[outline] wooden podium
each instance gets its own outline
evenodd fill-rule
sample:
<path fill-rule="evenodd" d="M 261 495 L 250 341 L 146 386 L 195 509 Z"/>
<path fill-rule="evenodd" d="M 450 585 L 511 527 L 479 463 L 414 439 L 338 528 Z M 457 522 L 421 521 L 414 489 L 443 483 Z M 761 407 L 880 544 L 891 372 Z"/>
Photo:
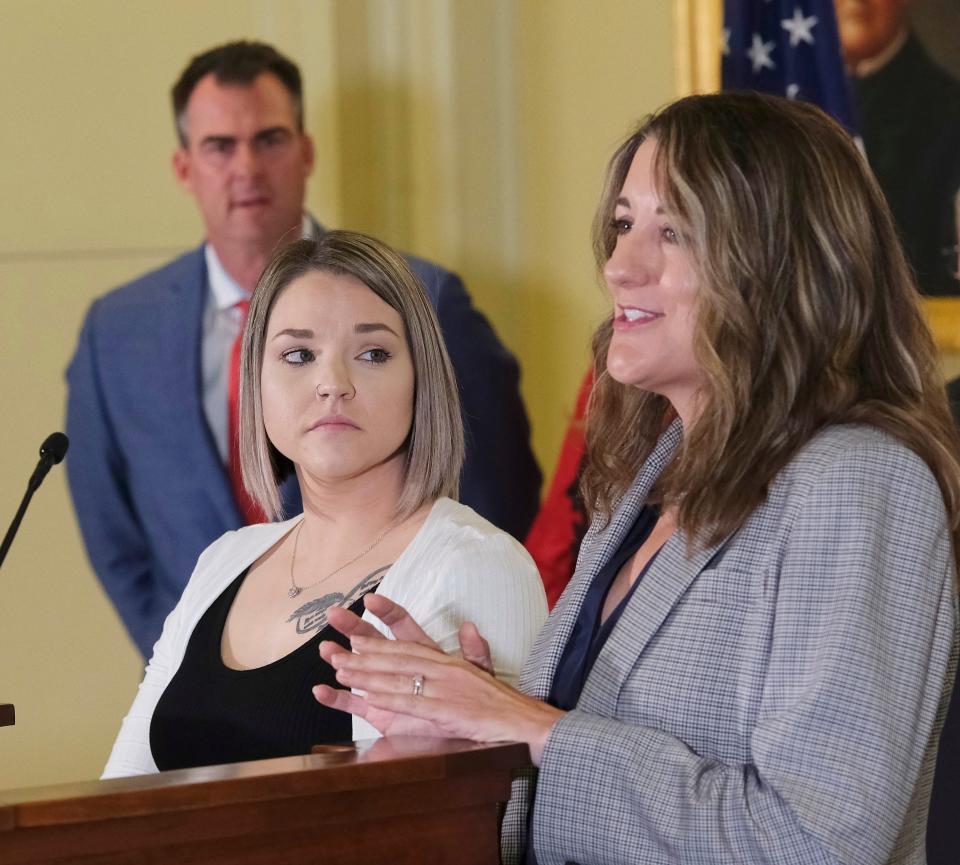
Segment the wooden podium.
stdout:
<path fill-rule="evenodd" d="M 480 745 L 457 740 L 394 738 L 358 742 L 355 746 L 334 746 L 311 755 L 161 773 L 156 775 L 0 792 L 0 863 L 44 863 L 92 865 L 230 863 L 234 865 L 305 865 L 311 863 L 364 865 L 416 863 L 455 863 L 492 865 L 498 862 L 498 804 L 508 799 L 512 772 L 529 765 L 529 751 L 524 744 Z"/>

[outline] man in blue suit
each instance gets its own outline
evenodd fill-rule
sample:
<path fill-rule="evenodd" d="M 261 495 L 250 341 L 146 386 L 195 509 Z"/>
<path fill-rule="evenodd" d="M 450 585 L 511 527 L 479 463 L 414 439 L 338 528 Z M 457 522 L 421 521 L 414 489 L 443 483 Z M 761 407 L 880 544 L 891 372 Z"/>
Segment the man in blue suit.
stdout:
<path fill-rule="evenodd" d="M 243 305 L 273 251 L 284 242 L 324 230 L 303 211 L 306 182 L 314 163 L 313 142 L 304 131 L 301 81 L 298 67 L 267 44 L 240 42 L 217 47 L 192 59 L 172 91 L 179 146 L 172 157 L 176 179 L 195 198 L 207 231 L 202 246 L 95 301 L 89 310 L 68 373 L 67 427 L 71 440 L 69 484 L 90 560 L 137 646 L 147 657 L 202 550 L 220 535 L 251 518 L 231 487 L 228 400 L 231 352 L 243 322 Z M 434 303 L 460 385 L 467 436 L 467 457 L 462 479 L 462 501 L 522 540 L 538 505 L 540 473 L 529 446 L 529 427 L 518 389 L 519 366 L 471 301 L 458 277 L 422 259 L 408 259 Z M 300 510 L 299 491 L 293 478 L 283 493 L 288 514 Z"/>

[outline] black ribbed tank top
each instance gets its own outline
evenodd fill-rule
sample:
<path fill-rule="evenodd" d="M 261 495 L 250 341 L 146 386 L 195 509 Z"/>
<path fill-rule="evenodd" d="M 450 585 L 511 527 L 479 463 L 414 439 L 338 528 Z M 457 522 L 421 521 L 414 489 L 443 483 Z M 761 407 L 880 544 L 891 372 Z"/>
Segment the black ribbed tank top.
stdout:
<path fill-rule="evenodd" d="M 247 572 L 243 572 L 204 613 L 190 638 L 181 665 L 155 706 L 150 729 L 150 746 L 158 769 L 167 770 L 310 753 L 311 745 L 351 741 L 352 733 L 351 715 L 318 704 L 310 691 L 315 684 L 326 684 L 337 688 L 333 669 L 320 658 L 317 644 L 326 638 L 347 646 L 348 640 L 328 625 L 286 656 L 264 666 L 246 670 L 231 669 L 222 662 L 221 645 L 225 620 Z M 361 616 L 363 609 L 362 595 L 349 609 Z"/>

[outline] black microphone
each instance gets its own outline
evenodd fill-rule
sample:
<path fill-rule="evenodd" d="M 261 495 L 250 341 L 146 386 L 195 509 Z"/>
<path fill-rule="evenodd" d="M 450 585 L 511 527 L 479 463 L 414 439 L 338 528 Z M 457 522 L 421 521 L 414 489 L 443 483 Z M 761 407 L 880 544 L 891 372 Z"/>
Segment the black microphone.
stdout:
<path fill-rule="evenodd" d="M 27 489 L 19 508 L 0 546 L 0 566 L 4 560 L 15 536 L 32 497 L 53 465 L 61 462 L 66 454 L 69 444 L 69 438 L 62 432 L 54 432 L 45 439 L 40 448 L 40 459 L 28 482 Z"/>
<path fill-rule="evenodd" d="M 39 451 L 40 459 L 37 466 L 28 482 L 28 489 L 37 490 L 53 464 L 59 464 L 63 459 L 69 446 L 69 439 L 63 432 L 54 432 L 47 437 L 42 444 Z"/>

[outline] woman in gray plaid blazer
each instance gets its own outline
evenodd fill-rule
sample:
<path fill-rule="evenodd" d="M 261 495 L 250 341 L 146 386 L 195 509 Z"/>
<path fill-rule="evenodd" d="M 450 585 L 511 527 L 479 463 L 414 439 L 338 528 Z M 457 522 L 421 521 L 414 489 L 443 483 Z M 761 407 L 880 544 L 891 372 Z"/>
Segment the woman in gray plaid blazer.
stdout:
<path fill-rule="evenodd" d="M 614 155 L 595 225 L 595 252 L 612 300 L 612 313 L 594 338 L 596 384 L 588 416 L 588 461 L 583 487 L 593 515 L 574 578 L 543 627 L 516 692 L 486 673 L 482 640 L 470 626 L 461 631 L 464 660 L 445 656 L 386 598 L 372 600 L 369 608 L 389 622 L 398 641 L 384 641 L 344 613 L 332 624 L 353 635 L 353 654 L 327 643 L 320 648 L 342 684 L 367 694 L 316 688 L 320 702 L 363 715 L 386 734 L 408 732 L 528 742 L 537 773 L 517 781 L 502 830 L 505 862 L 550 863 L 921 863 L 933 765 L 957 656 L 956 561 L 960 495 L 958 444 L 915 288 L 882 195 L 852 140 L 816 107 L 753 94 L 717 94 L 680 100 L 645 121 Z"/>

